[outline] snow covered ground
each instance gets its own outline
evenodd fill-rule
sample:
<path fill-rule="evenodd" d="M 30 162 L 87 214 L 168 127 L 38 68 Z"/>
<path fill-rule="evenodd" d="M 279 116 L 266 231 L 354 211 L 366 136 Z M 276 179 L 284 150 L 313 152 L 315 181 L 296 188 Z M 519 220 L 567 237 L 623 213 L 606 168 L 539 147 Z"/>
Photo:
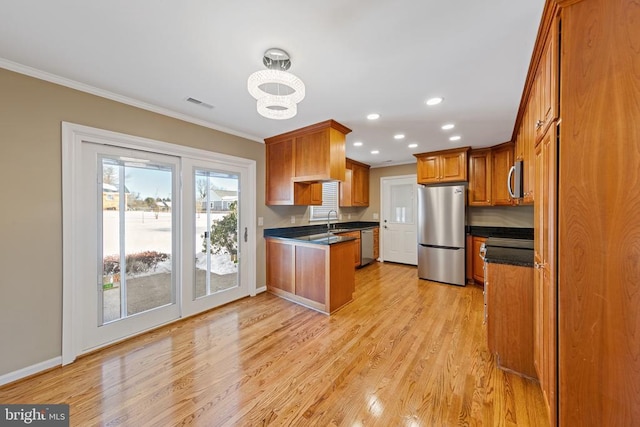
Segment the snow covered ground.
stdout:
<path fill-rule="evenodd" d="M 154 251 L 172 254 L 171 241 L 172 230 L 171 213 L 167 212 L 158 213 L 139 211 L 126 211 L 125 216 L 126 251 L 130 254 L 146 251 Z M 119 253 L 119 211 L 103 211 L 103 252 L 105 256 Z M 202 235 L 208 228 L 206 214 L 196 215 L 195 242 L 195 248 L 196 258 L 195 267 L 202 270 L 206 270 L 206 254 L 202 252 Z M 231 260 L 229 254 L 211 254 L 211 271 L 216 274 L 223 275 L 237 272 L 237 265 Z M 157 269 L 147 274 L 161 273 L 170 271 L 171 262 L 170 260 L 158 265 Z M 225 214 L 218 213 L 210 215 L 212 221 L 222 218 Z"/>

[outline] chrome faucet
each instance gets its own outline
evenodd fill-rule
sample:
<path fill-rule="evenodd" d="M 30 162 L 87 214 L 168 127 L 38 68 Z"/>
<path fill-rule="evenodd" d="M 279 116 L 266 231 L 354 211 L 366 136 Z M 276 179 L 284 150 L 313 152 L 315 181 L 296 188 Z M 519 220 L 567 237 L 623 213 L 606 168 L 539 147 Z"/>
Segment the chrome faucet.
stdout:
<path fill-rule="evenodd" d="M 327 217 L 327 228 L 329 233 L 331 229 L 330 217 L 331 213 L 331 212 L 335 213 L 336 220 L 340 219 L 338 217 L 337 211 L 332 209 L 332 210 L 329 211 Z"/>

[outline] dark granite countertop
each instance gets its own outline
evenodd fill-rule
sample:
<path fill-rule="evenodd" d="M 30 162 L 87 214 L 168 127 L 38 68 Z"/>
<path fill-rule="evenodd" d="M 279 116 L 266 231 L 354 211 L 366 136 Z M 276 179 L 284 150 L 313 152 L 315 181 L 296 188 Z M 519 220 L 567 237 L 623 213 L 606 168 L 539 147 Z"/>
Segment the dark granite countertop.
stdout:
<path fill-rule="evenodd" d="M 497 237 L 501 238 L 524 239 L 532 240 L 534 237 L 534 232 L 533 228 L 507 227 L 498 227 L 476 226 L 467 226 L 467 233 L 472 235 L 482 237 Z"/>
<path fill-rule="evenodd" d="M 320 223 L 315 225 L 292 227 L 277 228 L 265 229 L 262 235 L 266 238 L 276 238 L 286 240 L 294 240 L 309 243 L 329 245 L 343 242 L 356 239 L 355 238 L 328 234 L 326 223 Z M 358 221 L 352 222 L 344 222 L 332 223 L 331 233 L 335 233 L 368 229 L 380 226 L 378 222 Z"/>
<path fill-rule="evenodd" d="M 529 267 L 534 267 L 534 252 L 532 249 L 510 248 L 487 246 L 486 249 L 485 260 L 488 263 L 503 264 L 518 266 Z"/>

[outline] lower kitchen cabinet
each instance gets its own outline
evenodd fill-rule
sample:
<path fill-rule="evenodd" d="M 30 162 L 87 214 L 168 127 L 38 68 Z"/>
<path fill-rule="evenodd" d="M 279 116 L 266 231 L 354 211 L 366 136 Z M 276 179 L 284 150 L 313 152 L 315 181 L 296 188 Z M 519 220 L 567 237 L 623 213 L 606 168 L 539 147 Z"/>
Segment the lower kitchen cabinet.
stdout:
<path fill-rule="evenodd" d="M 353 262 L 357 245 L 355 240 L 331 244 L 318 244 L 274 238 L 266 238 L 267 289 L 274 294 L 328 314 L 335 311 L 352 300 L 355 289 L 355 268 Z"/>
<path fill-rule="evenodd" d="M 487 280 L 485 287 L 487 306 L 487 330 L 489 350 L 496 355 L 498 366 L 503 369 L 515 372 L 527 377 L 537 378 L 534 363 L 533 308 L 533 291 L 534 269 L 530 267 L 492 263 L 487 263 Z"/>
<path fill-rule="evenodd" d="M 348 237 L 353 237 L 356 242 L 356 247 L 354 253 L 354 263 L 355 267 L 359 267 L 361 263 L 361 236 L 360 231 L 348 231 L 350 232 L 335 233 L 338 235 Z"/>
<path fill-rule="evenodd" d="M 475 283 L 482 285 L 484 282 L 484 262 L 481 257 L 480 250 L 482 246 L 487 240 L 485 237 L 473 236 L 472 239 L 472 276 Z"/>

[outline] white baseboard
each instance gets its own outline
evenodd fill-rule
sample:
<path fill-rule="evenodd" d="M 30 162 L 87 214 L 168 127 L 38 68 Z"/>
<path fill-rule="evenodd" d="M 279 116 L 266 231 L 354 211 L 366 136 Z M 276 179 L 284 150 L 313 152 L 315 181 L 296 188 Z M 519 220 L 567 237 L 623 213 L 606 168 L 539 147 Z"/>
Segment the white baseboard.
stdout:
<path fill-rule="evenodd" d="M 0 386 L 16 381 L 21 379 L 41 372 L 51 368 L 57 367 L 62 365 L 62 358 L 63 357 L 59 356 L 15 371 L 0 376 Z"/>
<path fill-rule="evenodd" d="M 263 293 L 261 292 L 266 292 L 267 289 L 266 286 L 263 286 L 259 288 L 256 288 L 256 294 Z"/>

